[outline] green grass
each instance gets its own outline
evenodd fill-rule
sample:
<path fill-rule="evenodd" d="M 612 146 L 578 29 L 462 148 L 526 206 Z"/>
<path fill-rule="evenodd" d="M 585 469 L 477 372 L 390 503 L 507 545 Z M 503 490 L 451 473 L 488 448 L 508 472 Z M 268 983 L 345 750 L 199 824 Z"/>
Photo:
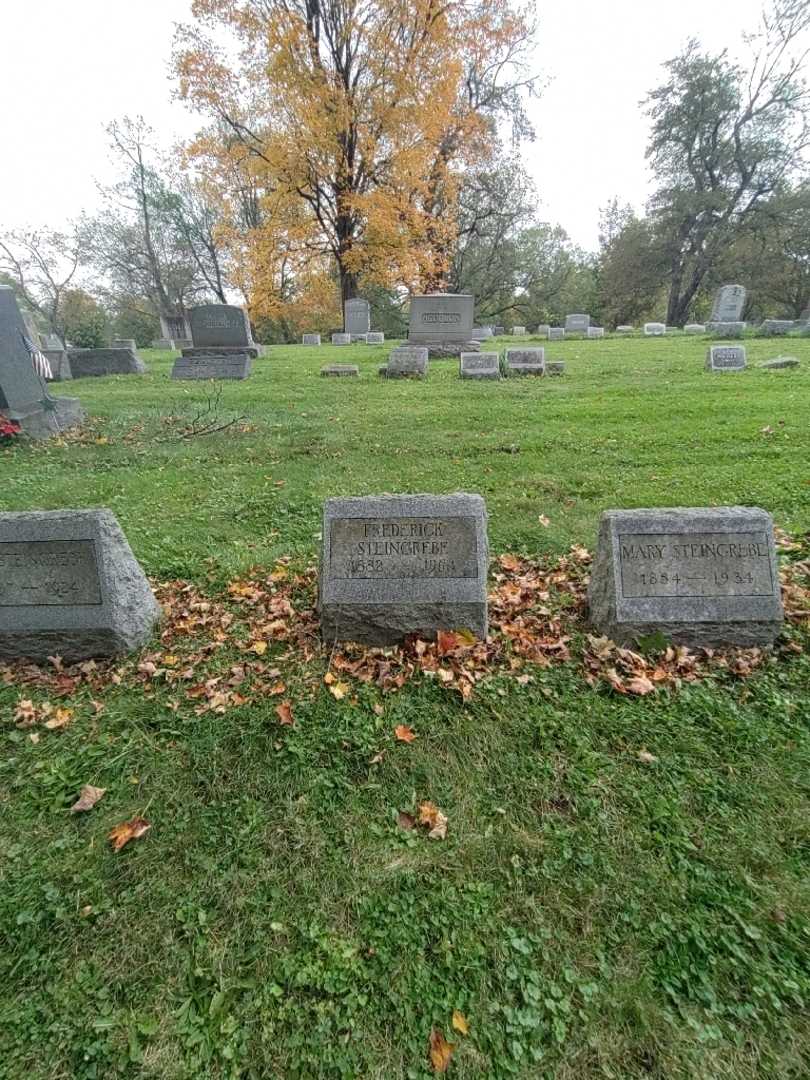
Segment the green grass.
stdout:
<path fill-rule="evenodd" d="M 422 677 L 387 696 L 360 682 L 339 702 L 320 683 L 328 658 L 314 658 L 315 690 L 284 645 L 266 654 L 290 685 L 296 724 L 280 728 L 272 699 L 204 715 L 163 682 L 82 687 L 59 701 L 50 688 L 0 684 L 0 1078 L 419 1078 L 429 1075 L 428 1036 L 434 1025 L 458 1045 L 447 1075 L 463 1078 L 804 1080 L 810 1069 L 810 663 L 805 652 L 782 653 L 745 682 L 725 676 L 636 699 L 588 687 L 576 662 L 534 670 L 526 687 L 500 673 L 482 683 L 468 704 Z M 487 498 L 492 551 L 552 557 L 577 542 L 592 547 L 602 508 L 740 503 L 763 506 L 794 536 L 810 529 L 810 339 L 746 341 L 749 363 L 786 352 L 802 359 L 799 370 L 704 374 L 705 340 L 674 338 L 551 342 L 546 357 L 567 361 L 564 379 L 460 382 L 454 362 L 435 362 L 425 383 L 381 381 L 376 373 L 387 347 L 271 348 L 247 382 L 222 384 L 220 416 L 246 415 L 249 427 L 189 441 L 177 437 L 212 389 L 206 384 L 169 382 L 169 354 L 145 353 L 149 376 L 79 381 L 56 392 L 79 395 L 97 425 L 88 440 L 0 450 L 0 507 L 4 510 L 107 506 L 116 513 L 140 562 L 156 581 L 184 577 L 215 597 L 232 577 L 289 554 L 301 568 L 317 554 L 321 503 L 329 495 L 468 489 Z M 21 696 L 74 708 L 72 726 L 33 741 L 12 722 Z M 398 828 L 396 813 L 432 799 L 451 822 L 444 842 Z M 110 827 L 138 813 L 153 823 L 147 835 L 113 856 L 105 839 Z M 92 813 L 71 816 L 67 810 L 85 782 L 109 789 Z M 319 367 L 330 359 L 361 364 L 360 380 L 319 378 Z M 411 746 L 392 739 L 399 722 L 418 731 Z M 468 1017 L 469 1036 L 452 1033 L 453 1009 Z M 659 760 L 644 765 L 635 754 L 644 747 Z M 240 658 L 227 647 L 222 670 Z"/>

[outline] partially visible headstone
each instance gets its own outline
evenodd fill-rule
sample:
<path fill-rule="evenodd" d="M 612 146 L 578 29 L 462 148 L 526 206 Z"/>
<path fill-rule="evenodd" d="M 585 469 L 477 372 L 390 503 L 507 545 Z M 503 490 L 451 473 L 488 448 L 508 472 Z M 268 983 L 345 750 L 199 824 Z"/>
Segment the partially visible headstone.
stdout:
<path fill-rule="evenodd" d="M 383 344 L 385 340 L 385 336 L 383 332 L 368 332 L 365 336 L 366 344 L 372 345 L 373 344 Z"/>
<path fill-rule="evenodd" d="M 772 520 L 763 509 L 742 507 L 612 510 L 602 513 L 597 552 L 592 569 L 588 595 L 591 621 L 598 631 L 623 645 L 660 632 L 669 640 L 692 647 L 735 646 L 749 647 L 771 645 L 781 629 L 783 616 Z"/>
<path fill-rule="evenodd" d="M 544 375 L 546 370 L 545 357 L 545 349 L 541 347 L 531 348 L 508 348 L 505 353 L 505 365 L 508 375 Z"/>
<path fill-rule="evenodd" d="M 512 336 L 522 336 L 526 334 L 527 330 L 525 326 L 518 325 L 512 327 L 510 332 Z"/>
<path fill-rule="evenodd" d="M 683 327 L 685 333 L 690 334 L 703 334 L 706 332 L 706 328 L 705 324 L 689 323 Z"/>
<path fill-rule="evenodd" d="M 715 295 L 710 321 L 714 323 L 731 322 L 737 322 L 741 320 L 746 298 L 746 290 L 742 285 L 729 284 L 721 287 Z"/>
<path fill-rule="evenodd" d="M 319 589 L 319 609 L 323 636 L 327 642 L 346 640 L 375 645 L 391 645 L 413 634 L 423 638 L 433 638 L 438 630 L 468 630 L 484 640 L 487 634 L 487 582 L 488 560 L 487 518 L 484 500 L 478 495 L 459 493 L 451 495 L 403 495 L 330 499 L 325 502 L 323 521 L 323 549 Z"/>
<path fill-rule="evenodd" d="M 137 352 L 137 347 L 135 339 L 129 339 L 117 338 L 111 340 L 111 348 L 123 348 L 131 350 L 133 352 Z"/>
<path fill-rule="evenodd" d="M 492 328 L 494 336 L 501 336 L 505 334 L 505 327 L 497 325 Z"/>
<path fill-rule="evenodd" d="M 428 349 L 424 347 L 401 346 L 392 350 L 389 355 L 387 364 L 379 369 L 382 376 L 389 378 L 424 378 L 428 371 Z"/>
<path fill-rule="evenodd" d="M 472 339 L 474 300 L 473 295 L 459 294 L 429 294 L 411 297 L 409 321 L 408 342 L 411 346 L 427 348 L 431 357 L 460 356 L 461 351 L 467 351 L 467 345 Z"/>
<path fill-rule="evenodd" d="M 251 375 L 253 360 L 247 353 L 230 353 L 222 356 L 179 357 L 175 360 L 170 377 L 176 380 L 243 380 Z"/>
<path fill-rule="evenodd" d="M 331 340 L 332 345 L 341 346 L 351 345 L 351 335 L 347 333 L 332 333 Z"/>
<path fill-rule="evenodd" d="M 360 298 L 352 298 L 344 302 L 344 332 L 349 334 L 352 340 L 365 340 L 364 336 L 370 331 L 370 305 L 368 300 Z"/>
<path fill-rule="evenodd" d="M 560 376 L 564 374 L 565 370 L 565 363 L 562 361 L 549 361 L 546 365 L 546 374 L 550 376 Z"/>
<path fill-rule="evenodd" d="M 624 334 L 635 333 L 635 327 L 631 325 L 627 324 L 621 324 L 616 327 L 616 332 Z"/>
<path fill-rule="evenodd" d="M 706 370 L 715 371 L 735 371 L 744 370 L 746 366 L 746 352 L 744 346 L 724 345 L 712 345 L 707 350 L 705 366 Z"/>
<path fill-rule="evenodd" d="M 536 335 L 540 337 L 547 337 L 550 328 L 549 324 L 538 324 L 536 331 Z"/>
<path fill-rule="evenodd" d="M 495 352 L 461 352 L 459 374 L 461 379 L 500 379 L 499 353 Z"/>
<path fill-rule="evenodd" d="M 326 377 L 355 377 L 359 376 L 359 366 L 355 365 L 349 365 L 333 364 L 323 366 L 320 370 L 320 375 Z"/>
<path fill-rule="evenodd" d="M 225 355 L 229 352 L 246 352 L 255 359 L 262 353 L 261 347 L 254 342 L 247 313 L 243 308 L 225 304 L 209 304 L 195 307 L 188 312 L 188 320 L 190 325 L 193 344 L 190 349 L 182 348 L 183 356 L 207 355 Z"/>
<path fill-rule="evenodd" d="M 0 660 L 27 658 L 42 662 L 55 655 L 70 663 L 95 657 L 116 655 L 137 649 L 147 641 L 161 613 L 147 581 L 113 513 L 104 509 L 0 513 Z"/>
<path fill-rule="evenodd" d="M 72 374 L 74 379 L 90 377 L 115 375 L 142 374 L 147 372 L 146 364 L 131 350 L 122 348 L 111 348 L 107 349 L 69 349 L 68 354 Z"/>
<path fill-rule="evenodd" d="M 193 347 L 192 332 L 187 311 L 181 311 L 171 315 L 160 315 L 161 337 L 152 342 L 152 348 L 173 350 Z"/>
<path fill-rule="evenodd" d="M 589 326 L 586 331 L 586 337 L 589 339 L 594 339 L 603 338 L 605 334 L 604 328 L 601 327 Z"/>
<path fill-rule="evenodd" d="M 547 336 L 549 341 L 562 340 L 565 338 L 565 329 L 558 327 L 550 327 Z"/>
<path fill-rule="evenodd" d="M 800 366 L 800 362 L 797 357 L 787 356 L 780 356 L 775 358 L 759 361 L 756 366 L 760 368 L 773 370 L 793 368 Z"/>
<path fill-rule="evenodd" d="M 745 322 L 739 321 L 733 321 L 731 322 L 712 322 L 708 323 L 706 328 L 708 333 L 714 336 L 739 338 L 742 337 L 746 326 Z"/>
<path fill-rule="evenodd" d="M 787 334 L 794 328 L 794 320 L 765 319 L 760 326 L 760 332 L 766 336 L 783 336 Z"/>
<path fill-rule="evenodd" d="M 644 323 L 644 332 L 645 336 L 661 336 L 665 335 L 667 329 L 665 324 L 654 322 Z"/>
<path fill-rule="evenodd" d="M 493 333 L 491 327 L 479 327 L 473 329 L 471 333 L 471 340 L 478 341 L 483 341 L 493 337 Z"/>
<path fill-rule="evenodd" d="M 51 371 L 51 376 L 47 381 L 58 382 L 67 381 L 72 379 L 72 373 L 69 359 L 67 351 L 63 348 L 55 349 L 46 348 L 41 351 L 48 361 Z"/>
<path fill-rule="evenodd" d="M 313 333 L 311 334 L 303 334 L 302 339 L 302 344 L 306 346 L 321 346 L 321 335 L 318 333 Z"/>
<path fill-rule="evenodd" d="M 64 344 L 57 334 L 50 333 L 43 336 L 42 341 L 43 350 L 64 350 L 65 348 Z"/>
<path fill-rule="evenodd" d="M 564 327 L 567 333 L 586 333 L 590 325 L 590 316 L 586 314 L 570 314 L 566 316 Z"/>
<path fill-rule="evenodd" d="M 48 438 L 82 422 L 85 414 L 76 398 L 52 397 L 44 380 L 35 370 L 24 340 L 25 328 L 13 290 L 7 286 L 0 286 L 0 415 L 19 423 L 21 430 L 34 439 Z"/>

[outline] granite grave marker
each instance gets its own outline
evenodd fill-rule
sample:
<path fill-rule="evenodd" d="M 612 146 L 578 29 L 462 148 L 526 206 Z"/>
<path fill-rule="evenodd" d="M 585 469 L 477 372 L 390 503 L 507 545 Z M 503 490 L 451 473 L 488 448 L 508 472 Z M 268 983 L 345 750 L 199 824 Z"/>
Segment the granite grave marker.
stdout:
<path fill-rule="evenodd" d="M 461 379 L 500 379 L 499 353 L 485 351 L 483 352 L 462 352 L 460 357 L 459 374 Z"/>

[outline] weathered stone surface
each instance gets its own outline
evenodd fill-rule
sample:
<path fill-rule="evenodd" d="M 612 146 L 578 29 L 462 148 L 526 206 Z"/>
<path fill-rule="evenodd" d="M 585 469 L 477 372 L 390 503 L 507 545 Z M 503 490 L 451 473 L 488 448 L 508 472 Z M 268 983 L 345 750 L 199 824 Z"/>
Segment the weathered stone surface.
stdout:
<path fill-rule="evenodd" d="M 209 304 L 195 307 L 188 312 L 188 321 L 191 329 L 192 347 L 201 348 L 227 346 L 243 349 L 254 345 L 249 319 L 244 309 L 235 305 L 219 304 Z"/>
<path fill-rule="evenodd" d="M 629 643 L 659 631 L 672 641 L 694 647 L 726 645 L 749 646 L 771 645 L 781 629 L 783 615 L 771 516 L 759 508 L 723 507 L 719 508 L 608 510 L 601 517 L 597 554 L 592 569 L 589 591 L 590 619 L 599 632 L 621 643 Z"/>
<path fill-rule="evenodd" d="M 703 334 L 706 332 L 706 328 L 705 324 L 689 323 L 683 327 L 685 333 L 694 335 Z"/>
<path fill-rule="evenodd" d="M 56 655 L 70 662 L 131 651 L 144 645 L 161 613 L 148 583 L 115 518 L 109 510 L 70 510 L 40 512 L 0 513 L 0 659 L 29 658 L 40 661 Z"/>
<path fill-rule="evenodd" d="M 518 325 L 511 328 L 511 336 L 524 336 L 527 332 L 527 327 Z"/>
<path fill-rule="evenodd" d="M 546 374 L 550 376 L 560 376 L 564 374 L 565 370 L 565 363 L 562 361 L 550 361 L 546 363 Z"/>
<path fill-rule="evenodd" d="M 306 346 L 321 346 L 321 336 L 318 332 L 312 334 L 304 334 L 302 337 L 302 344 Z"/>
<path fill-rule="evenodd" d="M 721 287 L 715 295 L 710 321 L 714 323 L 737 322 L 741 320 L 746 298 L 746 290 L 742 285 L 729 284 Z"/>
<path fill-rule="evenodd" d="M 462 352 L 460 359 L 459 374 L 461 379 L 500 379 L 499 353 L 495 352 Z"/>
<path fill-rule="evenodd" d="M 365 336 L 366 344 L 372 345 L 377 344 L 383 344 L 385 340 L 385 336 L 383 332 L 368 332 Z"/>
<path fill-rule="evenodd" d="M 800 366 L 800 362 L 798 358 L 790 356 L 780 356 L 775 358 L 759 361 L 756 366 L 763 369 L 770 370 L 774 370 L 794 368 Z"/>
<path fill-rule="evenodd" d="M 510 348 L 505 351 L 505 366 L 508 375 L 544 375 L 546 370 L 545 357 L 545 349 L 541 347 Z"/>
<path fill-rule="evenodd" d="M 740 371 L 746 368 L 746 352 L 744 346 L 726 345 L 712 345 L 707 350 L 705 366 L 706 370 L 715 371 Z"/>
<path fill-rule="evenodd" d="M 732 321 L 728 322 L 712 322 L 708 323 L 706 328 L 708 333 L 714 336 L 738 338 L 742 337 L 746 324 L 740 321 Z"/>
<path fill-rule="evenodd" d="M 565 338 L 565 329 L 558 327 L 550 327 L 547 336 L 549 341 L 562 340 Z"/>
<path fill-rule="evenodd" d="M 351 335 L 344 333 L 333 333 L 331 336 L 331 344 L 337 346 L 345 346 L 351 344 Z"/>
<path fill-rule="evenodd" d="M 627 334 L 634 333 L 636 329 L 634 326 L 627 324 L 623 324 L 616 327 L 616 333 Z"/>
<path fill-rule="evenodd" d="M 586 337 L 589 339 L 595 339 L 604 338 L 605 334 L 605 330 L 601 327 L 589 326 L 586 331 Z"/>
<path fill-rule="evenodd" d="M 192 339 L 192 333 L 187 312 L 182 310 L 168 316 L 163 314 L 159 316 L 161 329 L 160 346 L 153 343 L 153 347 L 158 348 L 181 349 L 185 347 L 191 347 L 194 343 Z"/>
<path fill-rule="evenodd" d="M 645 336 L 661 336 L 665 335 L 667 329 L 665 324 L 653 322 L 645 323 L 643 328 Z"/>
<path fill-rule="evenodd" d="M 115 375 L 142 374 L 147 372 L 146 364 L 131 350 L 122 348 L 110 348 L 108 349 L 69 349 L 68 354 L 72 375 L 74 379 Z"/>
<path fill-rule="evenodd" d="M 228 356 L 240 356 L 247 355 L 252 359 L 256 359 L 263 354 L 263 346 L 254 345 L 250 346 L 227 346 L 191 347 L 183 348 L 181 354 L 184 358 L 195 359 Z"/>
<path fill-rule="evenodd" d="M 567 333 L 586 333 L 590 325 L 590 316 L 586 314 L 570 314 L 566 316 L 564 327 Z"/>
<path fill-rule="evenodd" d="M 136 352 L 137 348 L 135 339 L 128 339 L 118 338 L 116 339 L 112 339 L 111 344 L 111 348 L 117 349 L 118 348 L 123 348 L 131 350 L 132 352 Z"/>
<path fill-rule="evenodd" d="M 783 336 L 787 334 L 794 328 L 794 320 L 766 319 L 761 324 L 758 331 L 765 336 Z"/>
<path fill-rule="evenodd" d="M 536 329 L 536 335 L 540 337 L 547 337 L 550 328 L 549 324 L 539 324 Z"/>
<path fill-rule="evenodd" d="M 426 347 L 401 346 L 392 350 L 389 355 L 387 365 L 380 368 L 380 374 L 388 378 L 425 378 L 428 371 L 428 351 Z"/>
<path fill-rule="evenodd" d="M 410 307 L 408 341 L 410 345 L 428 348 L 430 356 L 458 356 L 472 338 L 474 307 L 473 295 L 459 294 L 427 294 L 412 297 Z"/>
<path fill-rule="evenodd" d="M 493 337 L 493 332 L 491 327 L 478 327 L 473 329 L 471 335 L 471 340 L 482 342 Z"/>
<path fill-rule="evenodd" d="M 181 356 L 175 360 L 171 374 L 171 379 L 182 380 L 243 380 L 251 375 L 253 359 L 243 352 L 225 355 L 193 357 Z"/>
<path fill-rule="evenodd" d="M 497 325 L 492 328 L 494 336 L 501 336 L 505 334 L 505 327 Z"/>
<path fill-rule="evenodd" d="M 352 298 L 344 302 L 344 331 L 355 340 L 359 339 L 370 331 L 370 305 L 368 300 L 361 298 Z"/>
<path fill-rule="evenodd" d="M 467 629 L 484 639 L 488 631 L 486 591 L 488 560 L 487 519 L 484 501 L 479 495 L 459 493 L 451 495 L 404 495 L 330 499 L 325 503 L 323 522 L 323 553 L 320 577 L 319 602 L 322 632 L 326 641 L 351 640 L 377 645 L 394 644 L 412 633 L 428 639 L 441 629 Z"/>
<path fill-rule="evenodd" d="M 13 290 L 6 286 L 0 286 L 0 414 L 19 423 L 23 432 L 33 439 L 48 438 L 82 422 L 84 414 L 77 398 L 52 398 L 45 381 L 36 373 L 23 339 L 25 329 Z"/>
<path fill-rule="evenodd" d="M 359 366 L 355 365 L 349 365 L 333 364 L 323 366 L 320 370 L 321 376 L 328 377 L 359 377 Z"/>

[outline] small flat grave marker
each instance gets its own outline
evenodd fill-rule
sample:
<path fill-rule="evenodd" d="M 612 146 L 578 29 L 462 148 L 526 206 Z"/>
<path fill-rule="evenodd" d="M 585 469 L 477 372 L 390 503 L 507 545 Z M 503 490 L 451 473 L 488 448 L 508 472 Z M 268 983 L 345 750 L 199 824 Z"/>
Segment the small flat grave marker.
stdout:
<path fill-rule="evenodd" d="M 462 352 L 460 358 L 459 373 L 461 379 L 500 379 L 499 354 L 495 352 Z"/>
<path fill-rule="evenodd" d="M 787 335 L 794 327 L 794 320 L 767 319 L 762 322 L 760 328 L 760 332 L 766 336 L 782 336 Z"/>
<path fill-rule="evenodd" d="M 644 334 L 647 336 L 661 336 L 665 335 L 667 329 L 665 324 L 653 322 L 644 324 Z"/>
<path fill-rule="evenodd" d="M 401 346 L 396 348 L 389 354 L 388 363 L 380 368 L 380 375 L 389 378 L 425 378 L 428 371 L 428 351 L 427 347 Z"/>
<path fill-rule="evenodd" d="M 715 371 L 740 371 L 746 368 L 746 351 L 743 346 L 727 345 L 712 345 L 707 350 L 705 366 L 706 370 Z"/>
<path fill-rule="evenodd" d="M 586 337 L 589 339 L 595 339 L 604 338 L 605 334 L 604 328 L 602 327 L 589 326 L 586 331 Z"/>
<path fill-rule="evenodd" d="M 565 329 L 558 327 L 550 327 L 548 331 L 548 340 L 554 341 L 559 340 L 563 340 L 565 337 Z"/>
<path fill-rule="evenodd" d="M 331 334 L 331 344 L 337 346 L 345 346 L 351 344 L 351 334 L 339 332 Z"/>
<path fill-rule="evenodd" d="M 730 321 L 728 322 L 712 322 L 708 323 L 706 329 L 708 333 L 715 337 L 734 338 L 741 338 L 746 326 L 745 322 L 739 321 Z"/>
<path fill-rule="evenodd" d="M 318 333 L 313 333 L 311 334 L 302 334 L 302 344 L 306 346 L 321 346 L 321 335 Z"/>
<path fill-rule="evenodd" d="M 319 600 L 322 633 L 326 641 L 346 640 L 378 645 L 394 644 L 411 634 L 430 639 L 439 630 L 466 629 L 485 639 L 487 632 L 486 588 L 488 557 L 487 518 L 484 500 L 476 494 L 459 493 L 445 496 L 426 495 L 384 496 L 330 499 L 325 503 L 323 521 L 323 553 L 320 577 Z"/>
<path fill-rule="evenodd" d="M 541 347 L 518 349 L 510 348 L 505 351 L 505 364 L 508 375 L 544 375 L 546 370 L 545 357 L 545 349 Z"/>
<path fill-rule="evenodd" d="M 383 332 L 368 332 L 365 336 L 365 342 L 370 345 L 375 344 L 383 344 L 385 340 L 385 336 Z"/>
<path fill-rule="evenodd" d="M 170 378 L 177 380 L 243 380 L 251 375 L 253 359 L 245 353 L 239 354 L 232 353 L 222 356 L 180 357 L 175 360 Z"/>
<path fill-rule="evenodd" d="M 590 326 L 590 316 L 586 314 L 577 313 L 579 314 L 570 314 L 566 316 L 564 327 L 567 333 L 581 333 L 585 334 Z"/>
<path fill-rule="evenodd" d="M 326 365 L 320 369 L 321 376 L 328 377 L 359 377 L 359 366 L 355 365 L 339 364 Z"/>
<path fill-rule="evenodd" d="M 694 335 L 703 334 L 706 332 L 706 328 L 705 324 L 689 323 L 683 327 L 685 333 Z"/>

